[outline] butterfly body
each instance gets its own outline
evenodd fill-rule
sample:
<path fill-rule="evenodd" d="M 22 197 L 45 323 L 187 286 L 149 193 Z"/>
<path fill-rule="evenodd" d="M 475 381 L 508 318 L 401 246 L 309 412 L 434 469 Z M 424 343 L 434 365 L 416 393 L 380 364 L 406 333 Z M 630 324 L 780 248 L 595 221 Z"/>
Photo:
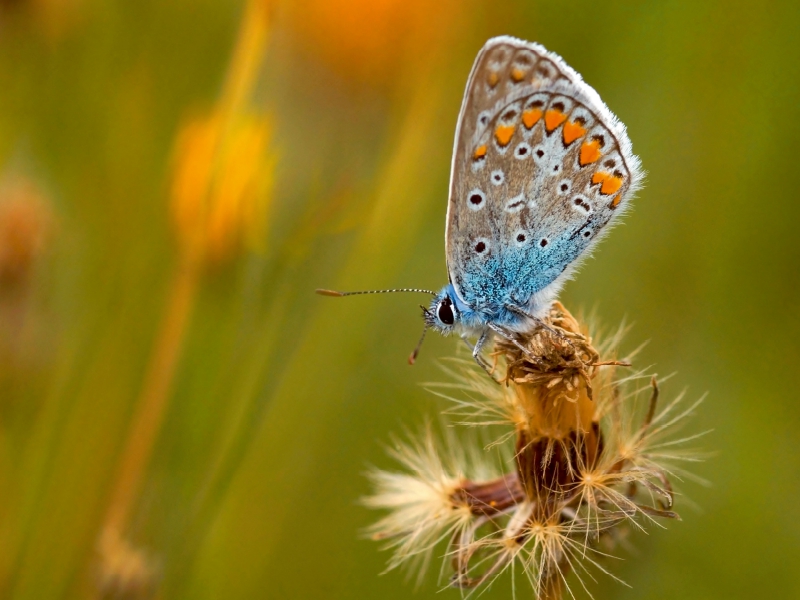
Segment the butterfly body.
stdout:
<path fill-rule="evenodd" d="M 441 303 L 449 300 L 454 317 L 453 324 L 457 332 L 472 336 L 481 334 L 487 327 L 488 322 L 494 324 L 510 332 L 524 332 L 530 330 L 533 325 L 533 319 L 522 314 L 522 310 L 527 313 L 529 309 L 516 298 L 510 296 L 507 289 L 503 289 L 499 287 L 487 289 L 485 294 L 469 304 L 463 301 L 457 294 L 453 285 L 448 283 L 436 296 L 431 303 L 428 313 L 433 314 Z M 448 327 L 440 327 L 438 322 L 435 320 L 428 323 L 444 333 L 451 333 Z M 446 320 L 441 320 L 442 325 L 447 325 Z M 519 309 L 514 312 L 513 307 Z"/>
<path fill-rule="evenodd" d="M 480 349 L 493 334 L 516 340 L 516 336 L 544 326 L 541 319 L 576 266 L 626 209 L 644 177 L 623 124 L 613 115 L 593 89 L 559 57 L 539 45 L 503 35 L 489 40 L 478 54 L 468 80 L 455 134 L 445 236 L 449 282 L 424 310 L 425 324 L 445 334 L 456 333 L 477 338 L 472 355 L 487 369 L 480 356 Z M 329 295 L 351 294 L 325 291 Z"/>

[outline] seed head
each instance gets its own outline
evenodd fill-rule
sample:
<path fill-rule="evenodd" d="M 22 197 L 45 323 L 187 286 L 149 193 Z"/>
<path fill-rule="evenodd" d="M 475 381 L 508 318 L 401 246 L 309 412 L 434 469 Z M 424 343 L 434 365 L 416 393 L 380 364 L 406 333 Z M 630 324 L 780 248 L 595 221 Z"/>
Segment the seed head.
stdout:
<path fill-rule="evenodd" d="M 629 525 L 640 529 L 664 519 L 676 519 L 671 481 L 680 472 L 679 461 L 696 459 L 694 454 L 675 451 L 696 436 L 673 440 L 668 438 L 698 404 L 679 411 L 680 396 L 658 412 L 659 389 L 655 377 L 631 371 L 628 360 L 617 360 L 614 349 L 623 329 L 598 349 L 585 328 L 559 303 L 554 304 L 542 328 L 526 339 L 497 341 L 493 355 L 497 365 L 506 365 L 500 386 L 493 382 L 470 361 L 457 361 L 448 369 L 457 381 L 430 387 L 453 403 L 447 416 L 458 424 L 501 433 L 483 448 L 455 434 L 453 428 L 438 442 L 429 427 L 421 441 L 396 446 L 392 453 L 404 469 L 403 473 L 375 471 L 370 475 L 377 489 L 365 504 L 390 512 L 370 529 L 375 538 L 388 540 L 393 553 L 388 568 L 408 565 L 422 575 L 437 548 L 442 548 L 446 565 L 452 569 L 451 586 L 474 591 L 507 570 L 525 574 L 538 598 L 561 598 L 565 590 L 572 594 L 567 577 L 571 572 L 582 588 L 593 567 L 608 574 L 605 558 Z M 490 461 L 487 449 L 496 449 L 505 460 Z"/>

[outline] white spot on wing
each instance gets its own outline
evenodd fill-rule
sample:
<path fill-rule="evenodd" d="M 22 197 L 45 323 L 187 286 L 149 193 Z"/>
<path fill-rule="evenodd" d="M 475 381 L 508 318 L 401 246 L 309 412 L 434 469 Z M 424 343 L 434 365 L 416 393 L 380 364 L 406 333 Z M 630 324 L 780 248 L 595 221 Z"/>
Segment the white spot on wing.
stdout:
<path fill-rule="evenodd" d="M 511 213 L 517 213 L 525 207 L 526 201 L 524 194 L 520 194 L 512 198 L 507 201 L 505 207 L 505 211 Z"/>
<path fill-rule="evenodd" d="M 584 196 L 579 195 L 572 198 L 571 204 L 573 209 L 584 214 L 588 214 L 593 211 L 591 205 L 588 201 Z"/>
<path fill-rule="evenodd" d="M 537 165 L 543 166 L 547 164 L 548 158 L 547 150 L 545 148 L 543 144 L 539 144 L 532 149 L 533 159 Z"/>

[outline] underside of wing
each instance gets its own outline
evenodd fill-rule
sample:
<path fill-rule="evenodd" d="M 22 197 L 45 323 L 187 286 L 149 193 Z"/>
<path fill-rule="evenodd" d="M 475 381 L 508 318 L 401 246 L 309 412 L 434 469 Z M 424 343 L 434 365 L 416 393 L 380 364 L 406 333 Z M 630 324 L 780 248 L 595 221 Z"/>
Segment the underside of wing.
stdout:
<path fill-rule="evenodd" d="M 626 207 L 627 201 L 640 185 L 641 175 L 638 160 L 632 153 L 625 129 L 588 85 L 559 58 L 540 46 L 508 38 L 491 39 L 478 56 L 469 80 L 456 135 L 447 223 L 446 240 L 449 275 L 460 298 L 475 309 L 491 309 L 506 302 L 524 307 L 573 267 L 580 256 L 606 231 L 608 223 Z"/>

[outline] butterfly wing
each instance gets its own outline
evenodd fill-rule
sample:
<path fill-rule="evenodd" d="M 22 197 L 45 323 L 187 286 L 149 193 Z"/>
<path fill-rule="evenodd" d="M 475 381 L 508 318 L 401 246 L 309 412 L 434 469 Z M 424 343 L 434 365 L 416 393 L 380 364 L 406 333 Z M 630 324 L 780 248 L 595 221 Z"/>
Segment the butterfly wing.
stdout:
<path fill-rule="evenodd" d="M 607 225 L 626 208 L 628 201 L 640 184 L 641 171 L 624 128 L 591 87 L 559 57 L 540 46 L 508 37 L 490 39 L 477 57 L 469 78 L 456 132 L 446 230 L 446 250 L 450 279 L 461 299 L 475 310 L 494 315 L 507 303 L 537 312 L 545 308 L 579 257 L 607 231 Z"/>

